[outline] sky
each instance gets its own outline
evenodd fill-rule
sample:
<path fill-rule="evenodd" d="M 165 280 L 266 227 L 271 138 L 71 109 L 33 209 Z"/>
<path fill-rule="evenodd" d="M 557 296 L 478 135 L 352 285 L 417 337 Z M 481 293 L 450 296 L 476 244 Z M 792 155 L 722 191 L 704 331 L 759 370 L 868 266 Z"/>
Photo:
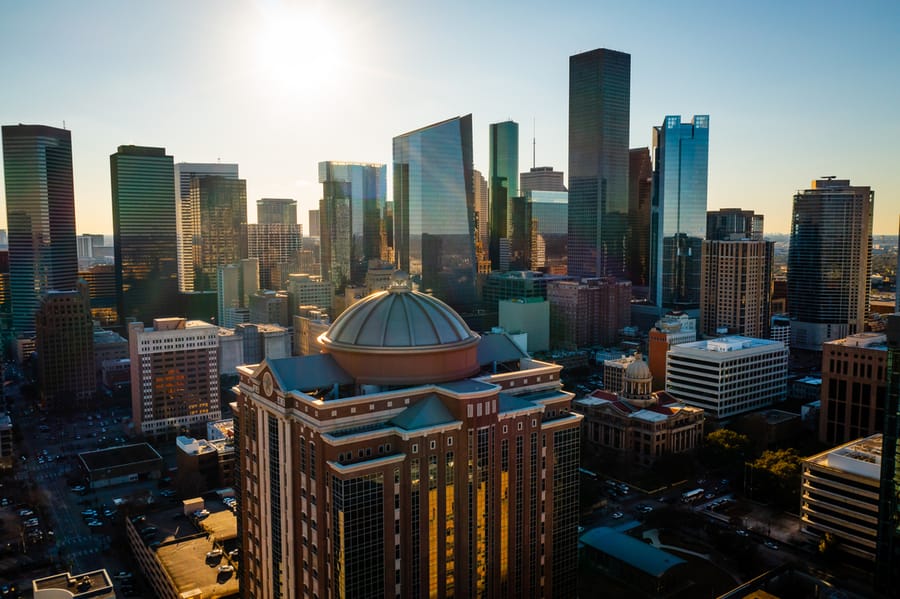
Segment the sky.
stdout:
<path fill-rule="evenodd" d="M 473 113 L 474 167 L 488 174 L 488 124 L 510 119 L 520 122 L 520 172 L 532 167 L 532 137 L 536 140 L 536 164 L 567 171 L 568 56 L 601 47 L 631 53 L 631 147 L 650 146 L 652 128 L 669 115 L 710 114 L 709 209 L 737 207 L 764 214 L 766 233 L 788 233 L 792 195 L 818 177 L 833 175 L 875 189 L 874 234 L 897 234 L 900 211 L 900 119 L 896 118 L 900 100 L 900 2 L 762 1 L 751 2 L 632 0 L 571 2 L 386 0 L 294 1 L 263 0 L 41 1 L 0 1 L 0 123 L 64 126 L 72 131 L 77 232 L 112 233 L 109 157 L 122 144 L 161 146 L 179 162 L 237 162 L 247 182 L 249 221 L 254 223 L 256 200 L 263 197 L 294 197 L 306 231 L 308 210 L 318 207 L 317 164 L 325 160 L 382 162 L 391 165 L 392 137 L 447 118 Z M 0 227 L 6 227 L 5 194 L 0 185 Z"/>

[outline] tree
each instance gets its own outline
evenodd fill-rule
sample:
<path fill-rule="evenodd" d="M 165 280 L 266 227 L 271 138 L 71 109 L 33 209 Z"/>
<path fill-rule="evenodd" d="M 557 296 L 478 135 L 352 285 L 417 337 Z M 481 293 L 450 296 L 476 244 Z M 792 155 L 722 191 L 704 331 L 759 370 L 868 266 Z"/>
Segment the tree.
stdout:
<path fill-rule="evenodd" d="M 752 446 L 751 440 L 746 435 L 738 433 L 730 429 L 723 428 L 710 433 L 706 438 L 706 446 L 702 456 L 709 467 L 718 468 L 738 467 L 749 456 Z"/>
<path fill-rule="evenodd" d="M 749 464 L 752 472 L 751 477 L 752 492 L 762 499 L 770 500 L 788 509 L 796 510 L 798 506 L 801 469 L 801 458 L 793 448 L 774 450 L 767 450 L 758 458 Z"/>

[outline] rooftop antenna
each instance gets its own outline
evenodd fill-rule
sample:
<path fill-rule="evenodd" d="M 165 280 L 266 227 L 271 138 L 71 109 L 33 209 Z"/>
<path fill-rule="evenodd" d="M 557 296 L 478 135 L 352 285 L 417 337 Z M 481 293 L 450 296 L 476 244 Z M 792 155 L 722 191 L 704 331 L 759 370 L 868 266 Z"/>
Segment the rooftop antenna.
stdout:
<path fill-rule="evenodd" d="M 66 128 L 66 124 L 64 119 L 63 122 L 63 127 L 61 127 L 65 130 Z"/>
<path fill-rule="evenodd" d="M 825 176 L 821 177 L 821 179 L 830 181 L 836 179 L 836 176 L 832 175 L 828 176 Z"/>
<path fill-rule="evenodd" d="M 532 169 L 536 168 L 536 120 L 533 116 L 533 164 Z"/>

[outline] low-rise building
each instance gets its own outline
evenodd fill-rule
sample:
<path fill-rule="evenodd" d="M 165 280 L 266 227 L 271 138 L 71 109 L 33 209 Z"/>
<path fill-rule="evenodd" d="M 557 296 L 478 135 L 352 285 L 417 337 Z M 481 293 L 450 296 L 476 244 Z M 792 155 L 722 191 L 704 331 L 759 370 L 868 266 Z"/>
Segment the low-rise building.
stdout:
<path fill-rule="evenodd" d="M 271 324 L 240 323 L 232 329 L 224 328 L 218 328 L 219 346 L 219 374 L 236 374 L 238 365 L 249 363 L 257 363 L 266 358 L 274 359 L 291 356 L 291 332 L 282 326 Z"/>
<path fill-rule="evenodd" d="M 818 538 L 830 532 L 838 541 L 836 547 L 842 551 L 874 562 L 876 554 L 879 508 L 879 492 L 882 449 L 882 434 L 876 434 L 869 437 L 855 440 L 803 460 L 801 480 L 801 530 Z"/>
<path fill-rule="evenodd" d="M 163 460 L 159 453 L 147 443 L 140 443 L 86 452 L 78 454 L 81 467 L 88 481 L 89 487 L 93 489 L 131 482 L 144 478 L 159 478 L 164 467 Z"/>
<path fill-rule="evenodd" d="M 688 404 L 704 409 L 708 417 L 718 420 L 728 419 L 743 413 L 771 406 L 786 399 L 786 383 L 788 360 L 788 351 L 782 343 L 772 340 L 733 336 L 676 345 L 671 347 L 667 353 L 666 390 L 676 398 Z"/>
<path fill-rule="evenodd" d="M 655 327 L 650 330 L 648 337 L 648 362 L 653 378 L 653 390 L 665 389 L 666 375 L 666 359 L 667 353 L 672 346 L 696 341 L 696 319 L 691 318 L 686 312 L 668 313 L 655 323 Z"/>
<path fill-rule="evenodd" d="M 60 573 L 32 580 L 32 590 L 34 599 L 115 599 L 116 595 L 112 580 L 105 569 L 101 569 L 77 574 L 66 572 Z"/>
<path fill-rule="evenodd" d="M 4 412 L 0 412 L 0 470 L 7 470 L 12 469 L 14 460 L 13 455 L 13 427 L 10 415 Z"/>
<path fill-rule="evenodd" d="M 636 360 L 641 358 L 635 355 L 629 356 L 621 356 L 618 358 L 603 360 L 603 386 L 605 390 L 616 395 L 622 391 L 624 383 L 626 369 Z"/>
<path fill-rule="evenodd" d="M 233 439 L 225 438 L 215 440 L 201 439 L 179 436 L 176 440 L 176 461 L 178 469 L 175 485 L 179 493 L 183 496 L 199 495 L 214 489 L 233 486 L 235 482 L 235 456 Z"/>

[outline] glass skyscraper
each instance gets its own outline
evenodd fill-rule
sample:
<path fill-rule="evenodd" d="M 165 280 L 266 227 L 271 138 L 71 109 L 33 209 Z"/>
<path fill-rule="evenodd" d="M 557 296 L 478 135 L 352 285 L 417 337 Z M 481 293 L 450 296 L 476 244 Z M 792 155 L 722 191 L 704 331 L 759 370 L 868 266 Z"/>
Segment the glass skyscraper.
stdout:
<path fill-rule="evenodd" d="M 171 315 L 178 297 L 174 159 L 165 153 L 165 148 L 145 147 L 128 145 L 118 147 L 118 151 L 110 156 L 118 315 L 123 325 L 130 318 L 148 325 L 156 318 Z"/>
<path fill-rule="evenodd" d="M 78 276 L 70 131 L 42 125 L 2 126 L 2 134 L 9 251 L 9 279 L 12 308 L 12 327 L 17 333 L 35 331 L 35 314 L 39 306 L 41 293 L 51 290 L 74 290 Z"/>
<path fill-rule="evenodd" d="M 627 277 L 635 287 L 645 288 L 642 294 L 646 294 L 646 288 L 649 283 L 651 202 L 652 176 L 652 163 L 649 147 L 630 149 L 629 180 L 629 233 L 628 252 L 626 261 Z"/>
<path fill-rule="evenodd" d="M 296 200 L 285 198 L 263 198 L 257 201 L 257 222 L 260 224 L 297 224 L 297 204 Z"/>
<path fill-rule="evenodd" d="M 324 281 L 330 281 L 339 292 L 348 284 L 363 285 L 369 260 L 380 260 L 382 256 L 382 231 L 384 224 L 386 193 L 386 165 L 380 164 L 326 161 L 319 163 L 319 181 L 323 186 L 323 195 L 320 201 L 320 251 L 321 273 Z"/>
<path fill-rule="evenodd" d="M 476 266 L 471 114 L 450 119 L 395 137 L 393 143 L 394 244 L 396 260 L 400 268 L 407 271 L 422 291 L 429 291 L 459 311 L 467 310 L 476 304 L 475 276 Z"/>
<path fill-rule="evenodd" d="M 630 54 L 606 49 L 599 49 L 569 57 L 569 206 L 568 273 L 577 277 L 610 276 L 624 276 L 628 221 L 629 128 L 630 110 Z"/>
<path fill-rule="evenodd" d="M 247 256 L 247 241 L 244 234 L 244 226 L 247 222 L 247 204 L 246 181 L 241 179 L 232 179 L 213 175 L 192 179 L 189 204 L 191 215 L 192 233 L 191 237 L 192 247 L 191 253 L 193 282 L 192 291 L 208 291 L 217 289 L 217 273 L 220 266 L 236 263 Z"/>
<path fill-rule="evenodd" d="M 489 130 L 489 194 L 490 212 L 488 225 L 490 232 L 488 253 L 494 269 L 500 268 L 500 239 L 510 238 L 509 205 L 512 198 L 518 197 L 518 123 L 511 121 L 491 124 Z"/>
<path fill-rule="evenodd" d="M 850 185 L 850 180 L 828 179 L 814 180 L 810 188 L 794 195 L 788 265 L 788 306 L 791 316 L 791 348 L 820 352 L 823 342 L 864 331 L 865 320 L 869 310 L 874 192 L 868 187 Z"/>
<path fill-rule="evenodd" d="M 698 309 L 700 304 L 701 266 L 702 243 L 706 236 L 709 133 L 709 117 L 705 115 L 694 116 L 691 123 L 682 123 L 680 116 L 666 116 L 662 126 L 654 127 L 653 136 L 654 165 L 651 208 L 650 259 L 650 300 L 662 310 L 675 309 Z"/>

